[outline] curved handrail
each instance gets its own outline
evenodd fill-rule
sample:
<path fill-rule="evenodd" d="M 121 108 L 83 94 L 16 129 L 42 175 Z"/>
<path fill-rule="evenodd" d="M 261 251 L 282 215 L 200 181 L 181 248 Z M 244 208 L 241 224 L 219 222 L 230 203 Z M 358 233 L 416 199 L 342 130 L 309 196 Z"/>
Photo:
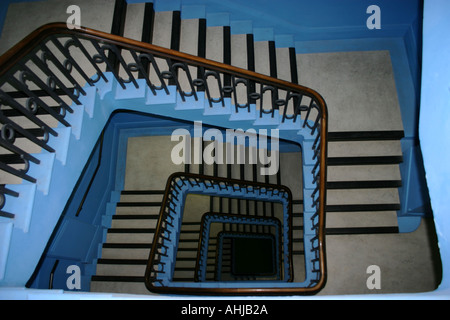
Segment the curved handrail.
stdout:
<path fill-rule="evenodd" d="M 37 108 L 37 104 L 65 126 L 71 125 L 64 119 L 66 112 L 72 112 L 71 108 L 57 97 L 58 92 L 62 91 L 78 104 L 77 94 L 85 94 L 81 86 L 73 80 L 74 90 L 64 87 L 62 82 L 58 82 L 51 70 L 46 67 L 46 60 L 58 59 L 45 46 L 45 41 L 59 37 L 69 37 L 73 40 L 82 39 L 91 41 L 98 52 L 97 57 L 87 56 L 97 71 L 98 78 L 94 80 L 84 77 L 91 86 L 103 76 L 97 65 L 99 62 L 107 64 L 107 70 L 113 72 L 120 85 L 125 89 L 125 83 L 132 82 L 137 87 L 136 79 L 130 74 L 137 71 L 146 73 L 141 64 L 143 58 L 134 56 L 135 63 L 126 64 L 120 54 L 120 50 L 128 50 L 134 54 L 138 52 L 147 59 L 146 64 L 154 63 L 153 55 L 169 62 L 169 71 L 161 74 L 157 72 L 160 79 L 175 79 L 177 70 L 184 69 L 188 65 L 208 70 L 208 72 L 203 71 L 203 79 L 196 79 L 190 82 L 192 93 L 184 92 L 177 83 L 177 88 L 182 98 L 196 94 L 194 87 L 200 88 L 205 85 L 209 76 L 221 73 L 229 75 L 233 78 L 232 85 L 224 86 L 220 94 L 233 92 L 240 83 L 256 82 L 261 85 L 261 93 L 249 92 L 247 104 L 243 106 L 235 101 L 236 112 L 240 108 L 249 108 L 250 101 L 261 100 L 260 117 L 266 114 L 272 114 L 282 106 L 286 107 L 282 116 L 282 123 L 286 120 L 296 121 L 301 112 L 306 112 L 302 126 L 310 128 L 312 134 L 318 129 L 318 134 L 313 146 L 317 163 L 313 170 L 318 187 L 313 196 L 317 196 L 315 203 L 317 210 L 318 245 L 320 277 L 315 286 L 307 289 L 309 293 L 315 292 L 324 286 L 326 280 L 325 265 L 325 233 L 326 173 L 328 118 L 326 103 L 320 94 L 309 88 L 257 73 L 173 50 L 83 27 L 76 29 L 69 29 L 65 23 L 52 23 L 43 26 L 34 31 L 0 57 L 0 85 L 7 82 L 20 91 L 23 97 L 29 98 L 27 109 L 15 104 L 12 95 L 1 91 L 0 103 L 11 105 L 37 123 L 44 136 L 42 141 L 9 121 L 7 117 L 0 110 L 0 117 L 3 125 L 0 145 L 17 154 L 20 162 L 25 164 L 25 170 L 14 170 L 0 160 L 0 169 L 35 183 L 35 178 L 25 175 L 30 162 L 40 163 L 38 160 L 14 146 L 14 133 L 18 133 L 51 152 L 55 152 L 46 144 L 49 134 L 58 135 L 54 130 L 32 117 L 32 111 Z M 24 84 L 32 80 L 41 87 L 45 86 L 45 91 L 58 101 L 60 113 L 55 112 Z M 73 59 L 64 46 L 58 43 L 60 50 L 69 56 L 65 62 L 58 65 L 65 73 L 66 78 L 72 79 Z M 130 78 L 126 80 L 122 79 L 114 69 L 114 63 L 107 60 L 105 52 L 116 55 L 120 66 L 124 68 Z M 47 84 L 34 75 L 25 63 L 32 60 L 43 69 L 49 80 Z M 272 105 L 269 111 L 263 109 L 262 104 L 263 95 L 267 90 L 272 92 Z M 2 188 L 0 194 L 0 210 L 5 202 L 5 194 L 16 196 L 18 195 L 6 188 Z M 288 101 L 294 99 L 294 115 L 287 115 Z M 287 92 L 285 100 L 281 99 L 273 91 L 282 90 Z M 206 89 L 210 105 L 218 101 L 223 103 L 223 98 L 213 99 Z M 301 106 L 302 96 L 308 96 L 310 100 L 309 106 Z M 43 45 L 46 57 L 36 57 L 36 52 Z M 151 84 L 148 77 L 144 77 L 153 91 L 164 89 Z M 314 108 L 318 113 L 314 120 L 309 119 L 311 112 Z M 19 70 L 24 79 L 13 78 L 14 73 Z M 0 211 L 1 214 L 10 218 L 14 215 Z"/>

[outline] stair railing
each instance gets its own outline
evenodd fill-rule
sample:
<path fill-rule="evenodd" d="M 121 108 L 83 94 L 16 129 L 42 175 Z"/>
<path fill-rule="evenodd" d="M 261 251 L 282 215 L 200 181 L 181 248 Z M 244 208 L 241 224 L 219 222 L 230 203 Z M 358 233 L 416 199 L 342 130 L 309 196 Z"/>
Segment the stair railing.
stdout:
<path fill-rule="evenodd" d="M 292 272 L 293 268 L 292 257 L 292 195 L 290 190 L 285 186 L 189 173 L 174 173 L 168 179 L 154 236 L 145 276 L 145 282 L 148 289 L 154 292 L 186 294 L 237 294 L 272 293 L 284 294 L 281 288 L 254 289 L 260 284 L 255 284 L 253 288 L 216 287 L 215 283 L 205 283 L 206 263 L 209 238 L 209 225 L 213 222 L 244 224 L 256 224 L 273 227 L 279 230 L 279 253 L 280 271 L 283 275 L 284 281 L 292 281 Z M 200 286 L 193 282 L 175 283 L 173 279 L 180 232 L 184 216 L 185 201 L 188 194 L 199 194 L 218 197 L 224 197 L 281 203 L 283 210 L 283 215 L 281 221 L 272 218 L 216 213 L 207 213 L 202 216 L 202 227 L 197 254 L 195 281 L 204 283 Z"/>
<path fill-rule="evenodd" d="M 170 95 L 169 84 L 174 84 L 182 101 L 195 101 L 204 96 L 210 108 L 225 107 L 225 98 L 234 93 L 235 113 L 249 112 L 253 105 L 259 112 L 259 118 L 279 116 L 281 123 L 291 121 L 298 124 L 299 128 L 309 128 L 312 137 L 316 137 L 313 146 L 316 164 L 313 170 L 318 187 L 313 196 L 317 212 L 314 218 L 315 245 L 317 258 L 317 283 L 309 290 L 312 292 L 323 286 L 325 281 L 324 233 L 326 193 L 327 121 L 327 106 L 321 95 L 309 88 L 232 66 L 149 44 L 82 27 L 78 29 L 68 29 L 65 23 L 52 23 L 41 27 L 29 35 L 0 57 L 0 147 L 4 150 L 0 157 L 0 171 L 3 180 L 12 179 L 11 183 L 2 181 L 0 185 L 0 216 L 13 220 L 16 213 L 3 211 L 9 197 L 19 197 L 20 193 L 8 186 L 26 181 L 36 183 L 36 178 L 28 174 L 31 163 L 40 164 L 40 160 L 32 152 L 36 146 L 52 153 L 56 152 L 49 141 L 59 136 L 59 126 L 71 126 L 67 116 L 80 104 L 79 95 L 86 95 L 85 86 L 94 86 L 101 80 L 108 83 L 107 72 L 112 73 L 122 89 L 139 88 L 138 79 L 143 79 L 154 96 L 160 91 Z M 237 93 L 242 85 L 246 88 L 243 102 Z M 225 85 L 221 79 L 225 76 L 232 79 L 231 84 Z M 19 144 L 16 138 L 25 138 L 28 144 Z M 26 118 L 25 125 L 19 118 Z M 192 73 L 191 68 L 198 70 Z"/>

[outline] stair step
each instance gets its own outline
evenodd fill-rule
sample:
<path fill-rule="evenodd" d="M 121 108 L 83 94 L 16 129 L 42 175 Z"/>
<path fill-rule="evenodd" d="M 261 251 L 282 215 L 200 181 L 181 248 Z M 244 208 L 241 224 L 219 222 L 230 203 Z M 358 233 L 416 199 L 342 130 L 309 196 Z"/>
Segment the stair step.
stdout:
<path fill-rule="evenodd" d="M 371 156 L 369 157 L 329 157 L 327 160 L 327 166 L 337 166 L 358 165 L 378 165 L 395 164 L 399 164 L 403 162 L 403 156 Z"/>
<path fill-rule="evenodd" d="M 181 230 L 181 234 L 199 234 L 200 232 L 200 230 Z"/>
<path fill-rule="evenodd" d="M 141 243 L 146 244 L 153 241 L 153 238 L 155 230 L 154 228 L 140 228 L 142 229 L 134 228 L 122 228 L 120 229 L 117 228 L 113 229 L 109 229 L 107 233 L 106 243 L 115 244 L 119 243 L 122 244 L 126 243 L 131 244 Z"/>
<path fill-rule="evenodd" d="M 176 250 L 179 252 L 196 252 L 198 248 L 184 248 L 180 247 Z"/>
<path fill-rule="evenodd" d="M 327 205 L 326 207 L 326 211 L 329 212 L 345 212 L 368 211 L 395 211 L 400 210 L 401 206 L 398 204 L 392 203 L 394 204 L 358 204 L 336 205 Z"/>
<path fill-rule="evenodd" d="M 92 276 L 91 281 L 90 292 L 103 292 L 125 294 L 153 295 L 145 286 L 144 277 L 117 276 Z"/>
<path fill-rule="evenodd" d="M 385 181 L 394 180 L 401 181 L 401 176 L 398 164 L 393 165 L 389 164 L 387 165 L 357 165 L 335 166 L 327 166 L 327 179 L 329 182 L 348 181 L 366 181 L 381 180 Z"/>
<path fill-rule="evenodd" d="M 117 247 L 109 247 L 103 246 L 102 251 L 102 259 L 148 259 L 150 253 L 151 247 L 145 248 L 135 248 L 137 247 L 126 248 L 125 246 Z"/>
<path fill-rule="evenodd" d="M 356 227 L 334 228 L 327 228 L 325 229 L 326 235 L 346 235 L 369 234 L 392 234 L 399 233 L 399 228 L 396 226 L 393 226 L 389 227 Z"/>
<path fill-rule="evenodd" d="M 143 259 L 138 260 L 136 259 L 106 259 L 102 258 L 97 260 L 97 270 L 96 275 L 103 275 L 107 276 L 111 275 L 118 276 L 139 276 L 145 274 L 146 264 L 147 266 L 147 260 Z"/>
<path fill-rule="evenodd" d="M 366 205 L 389 204 L 395 204 L 399 203 L 399 194 L 397 188 L 361 188 L 357 189 L 327 189 L 327 205 Z"/>
<path fill-rule="evenodd" d="M 163 199 L 164 195 L 162 194 L 157 194 L 153 193 L 149 194 L 137 194 L 139 193 L 131 194 L 125 194 L 121 193 L 120 196 L 119 206 L 129 206 L 128 203 L 160 203 Z M 148 206 L 150 205 L 146 205 L 144 206 Z"/>
<path fill-rule="evenodd" d="M 111 228 L 120 230 L 124 229 L 145 228 L 155 228 L 159 215 L 114 215 L 112 221 Z"/>
<path fill-rule="evenodd" d="M 386 141 L 345 141 L 333 142 L 328 144 L 328 158 L 339 158 L 343 157 L 347 158 L 354 157 L 360 158 L 361 157 L 375 157 L 402 156 L 402 151 L 401 142 L 398 140 L 390 140 Z"/>
<path fill-rule="evenodd" d="M 388 131 L 365 131 L 331 132 L 328 133 L 328 142 L 345 141 L 360 141 L 389 140 L 401 140 L 404 136 L 404 132 L 401 130 L 392 130 Z"/>
<path fill-rule="evenodd" d="M 370 181 L 327 181 L 327 189 L 364 189 L 385 188 L 398 188 L 402 186 L 402 180 L 374 180 Z"/>
<path fill-rule="evenodd" d="M 195 267 L 175 267 L 175 271 L 195 271 Z"/>
<path fill-rule="evenodd" d="M 136 206 L 122 206 L 124 207 L 118 206 L 120 207 L 116 207 L 116 212 L 115 216 L 137 215 L 150 216 L 159 215 L 160 211 L 160 206 L 146 206 L 142 207 Z"/>
<path fill-rule="evenodd" d="M 397 212 L 393 210 L 389 210 L 385 211 L 341 211 L 327 212 L 327 217 L 326 228 L 338 228 L 353 227 L 357 228 L 362 227 L 377 227 L 396 226 L 398 225 L 397 216 Z"/>

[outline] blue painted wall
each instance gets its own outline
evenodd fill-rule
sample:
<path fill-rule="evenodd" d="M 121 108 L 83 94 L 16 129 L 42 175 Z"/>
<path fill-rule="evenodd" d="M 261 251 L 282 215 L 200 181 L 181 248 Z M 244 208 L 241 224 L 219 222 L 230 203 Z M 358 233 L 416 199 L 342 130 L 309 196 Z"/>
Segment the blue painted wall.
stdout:
<path fill-rule="evenodd" d="M 450 203 L 450 166 L 450 113 L 450 39 L 447 34 L 450 29 L 450 2 L 446 0 L 426 0 L 424 8 L 423 53 L 421 107 L 419 133 L 422 146 L 427 181 L 431 199 L 443 268 L 443 277 L 438 292 L 450 297 L 450 217 L 449 213 Z"/>
<path fill-rule="evenodd" d="M 89 272 L 93 262 L 97 258 L 98 244 L 103 241 L 102 216 L 106 210 L 106 205 L 110 198 L 114 183 L 117 148 L 115 141 L 116 137 L 114 116 L 106 127 L 102 148 L 100 139 L 97 143 L 72 195 L 59 221 L 36 270 L 26 286 L 33 288 L 48 289 L 50 281 L 50 275 L 53 269 L 54 275 L 52 288 L 68 290 L 66 283 L 67 275 L 66 270 L 69 265 L 78 265 L 83 275 Z M 93 182 L 81 211 L 77 214 L 79 206 L 95 172 L 99 159 L 101 164 Z M 82 277 L 81 290 L 88 290 L 90 277 Z"/>
<path fill-rule="evenodd" d="M 341 34 L 344 39 L 350 30 L 361 32 L 360 36 L 378 36 L 382 34 L 389 34 L 393 36 L 403 35 L 401 29 L 411 24 L 417 17 L 420 0 L 342 0 L 338 1 L 332 0 L 320 0 L 316 1 L 300 0 L 256 0 L 250 1 L 228 0 L 224 1 L 216 0 L 167 0 L 161 1 L 155 0 L 155 7 L 156 11 L 179 10 L 181 6 L 194 5 L 207 5 L 205 13 L 216 12 L 231 12 L 231 20 L 253 20 L 253 27 L 276 27 L 278 33 L 295 33 L 316 34 L 321 34 L 322 39 L 337 39 L 334 35 Z M 367 16 L 366 10 L 369 5 L 379 5 L 382 15 L 382 27 L 378 34 L 368 32 L 366 25 Z M 327 35 L 325 30 L 333 27 L 332 35 Z M 315 31 L 311 28 L 319 28 Z M 196 13 L 202 14 L 201 10 Z M 322 40 L 316 37 L 315 40 Z"/>

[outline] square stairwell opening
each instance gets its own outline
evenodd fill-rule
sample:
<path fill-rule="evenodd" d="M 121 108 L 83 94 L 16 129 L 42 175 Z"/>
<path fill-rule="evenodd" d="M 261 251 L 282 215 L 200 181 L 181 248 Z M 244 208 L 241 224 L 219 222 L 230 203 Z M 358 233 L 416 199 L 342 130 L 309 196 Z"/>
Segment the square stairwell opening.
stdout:
<path fill-rule="evenodd" d="M 261 276 L 270 276 L 276 274 L 276 259 L 273 258 L 275 254 L 275 240 L 273 234 L 261 234 L 260 237 L 254 237 L 250 234 L 242 237 L 236 236 L 230 236 L 231 244 L 231 274 L 235 276 L 250 276 L 254 275 Z"/>

